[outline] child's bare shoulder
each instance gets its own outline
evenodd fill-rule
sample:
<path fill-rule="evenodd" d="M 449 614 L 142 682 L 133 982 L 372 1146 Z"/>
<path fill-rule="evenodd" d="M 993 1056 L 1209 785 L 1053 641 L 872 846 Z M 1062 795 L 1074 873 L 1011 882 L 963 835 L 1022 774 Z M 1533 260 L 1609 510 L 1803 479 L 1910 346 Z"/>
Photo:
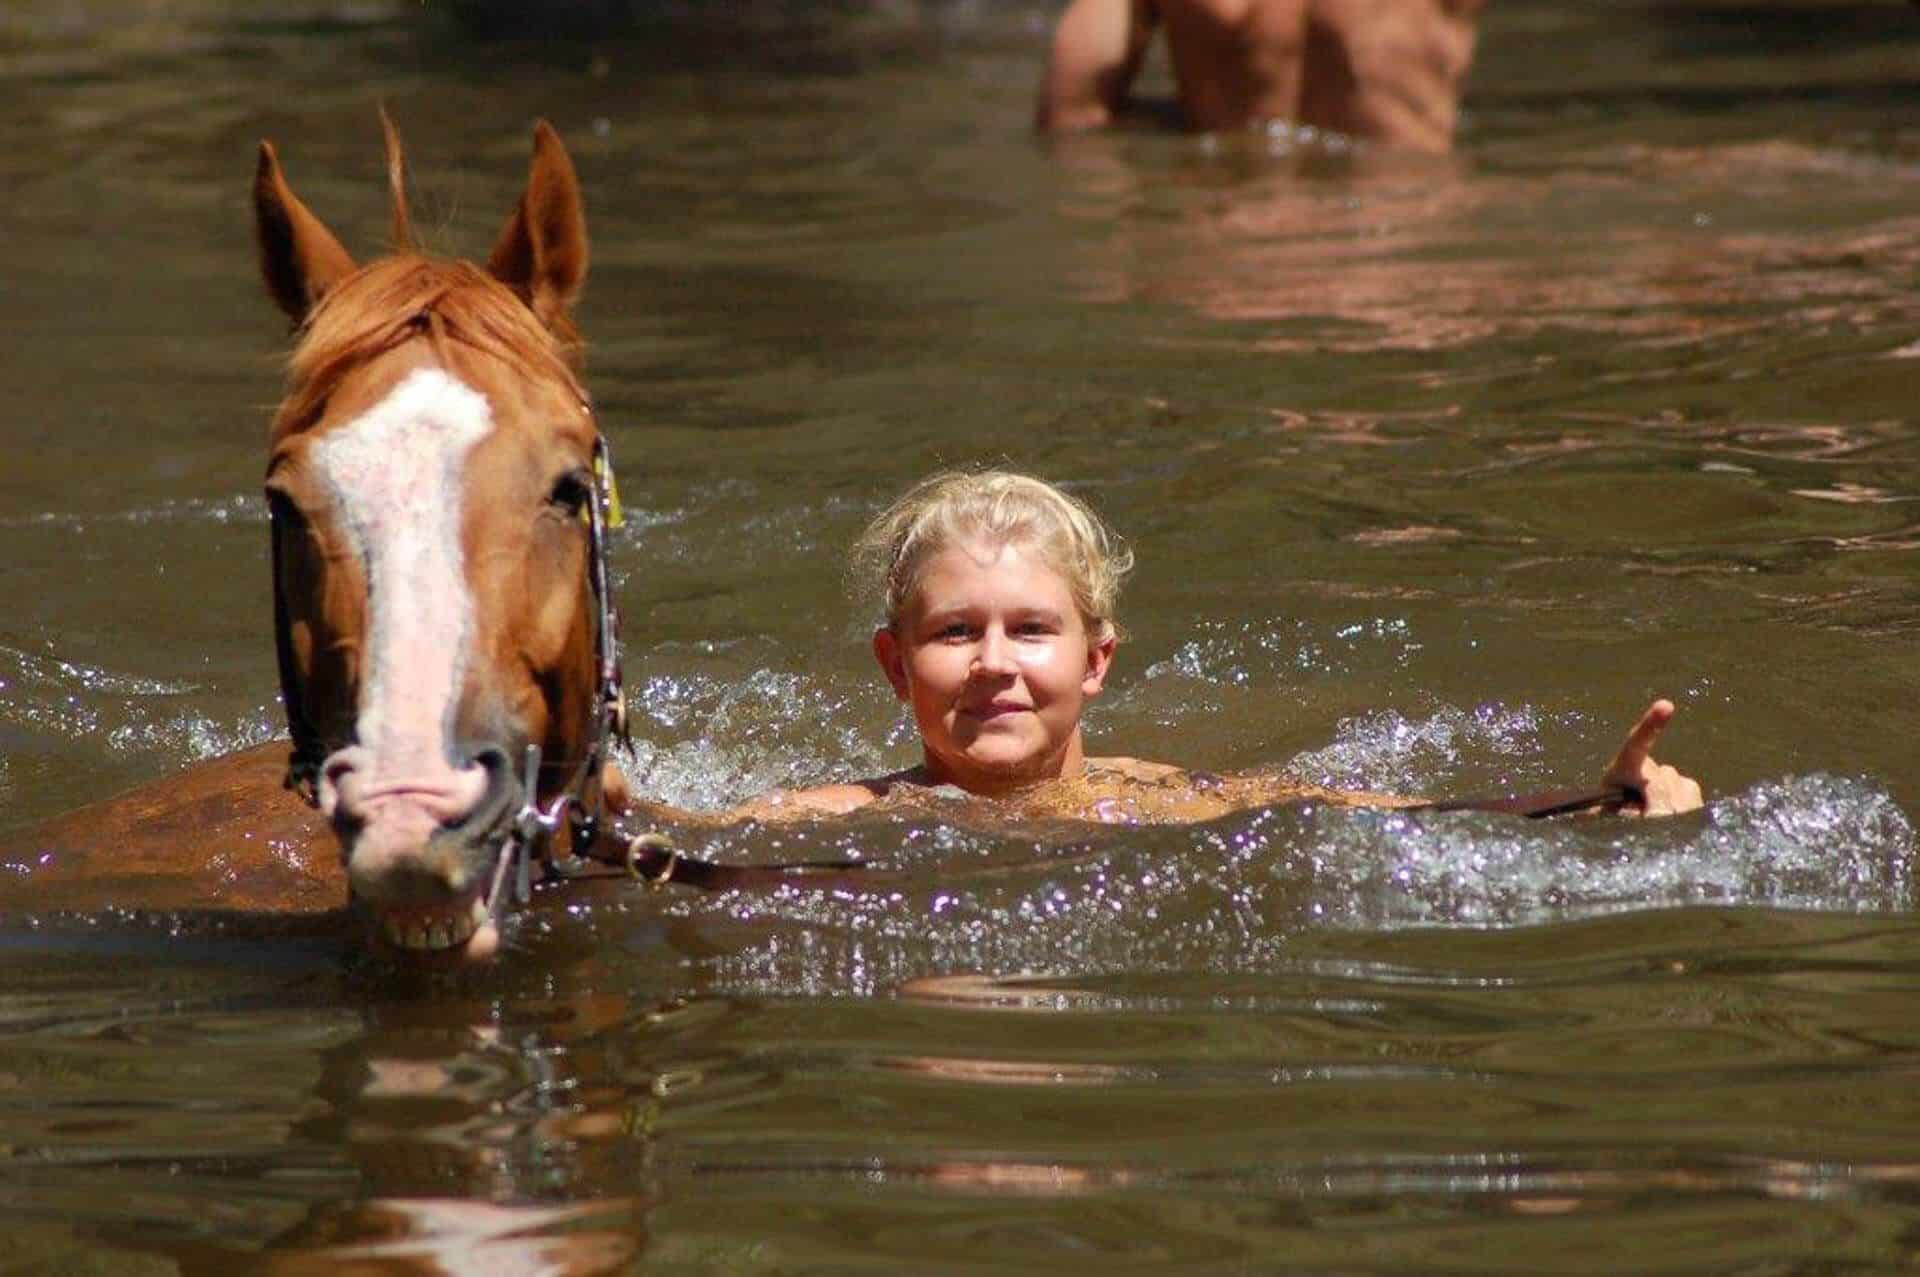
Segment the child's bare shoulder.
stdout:
<path fill-rule="evenodd" d="M 1170 764 L 1123 756 L 1088 758 L 1085 766 L 1090 774 L 1102 773 L 1128 780 L 1151 783 L 1161 782 L 1190 774 L 1187 770 Z"/>
<path fill-rule="evenodd" d="M 794 820 L 847 814 L 883 800 L 900 787 L 920 785 L 919 768 L 913 768 L 874 778 L 768 793 L 728 812 L 729 819 L 756 819 L 768 821 Z"/>

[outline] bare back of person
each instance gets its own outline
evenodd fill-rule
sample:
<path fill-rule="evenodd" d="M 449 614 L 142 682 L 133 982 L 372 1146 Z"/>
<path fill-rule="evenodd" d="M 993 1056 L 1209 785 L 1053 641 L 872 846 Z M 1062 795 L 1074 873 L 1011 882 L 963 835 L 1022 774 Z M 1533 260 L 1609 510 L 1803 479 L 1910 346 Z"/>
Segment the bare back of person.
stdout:
<path fill-rule="evenodd" d="M 1299 117 L 1303 123 L 1353 137 L 1378 139 L 1409 149 L 1439 152 L 1449 150 L 1457 122 L 1460 95 L 1476 48 L 1478 16 L 1485 0 L 1312 0 L 1306 31 L 1306 66 Z"/>
<path fill-rule="evenodd" d="M 1056 29 L 1036 119 L 1042 131 L 1074 131 L 1107 126 L 1128 113 L 1130 91 L 1156 28 L 1163 28 L 1184 124 L 1196 130 L 1227 131 L 1269 121 L 1285 121 L 1409 149 L 1437 152 L 1449 150 L 1457 118 L 1460 92 L 1474 53 L 1481 0 L 1072 0 Z"/>
<path fill-rule="evenodd" d="M 1306 84 L 1307 0 L 1152 0 L 1151 9 L 1163 27 L 1185 125 L 1198 130 L 1233 130 L 1261 120 L 1298 120 Z"/>

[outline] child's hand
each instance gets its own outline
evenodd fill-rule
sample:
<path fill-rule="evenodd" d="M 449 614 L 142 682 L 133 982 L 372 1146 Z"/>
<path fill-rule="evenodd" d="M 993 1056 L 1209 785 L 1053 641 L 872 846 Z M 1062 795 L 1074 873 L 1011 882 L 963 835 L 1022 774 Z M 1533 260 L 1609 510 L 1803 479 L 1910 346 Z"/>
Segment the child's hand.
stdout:
<path fill-rule="evenodd" d="M 1602 777 L 1602 784 L 1623 786 L 1641 799 L 1621 809 L 1623 814 L 1651 816 L 1673 815 L 1698 809 L 1704 805 L 1701 787 L 1674 767 L 1656 762 L 1651 756 L 1652 747 L 1673 717 L 1676 707 L 1667 699 L 1655 699 L 1629 733 L 1625 743 Z"/>

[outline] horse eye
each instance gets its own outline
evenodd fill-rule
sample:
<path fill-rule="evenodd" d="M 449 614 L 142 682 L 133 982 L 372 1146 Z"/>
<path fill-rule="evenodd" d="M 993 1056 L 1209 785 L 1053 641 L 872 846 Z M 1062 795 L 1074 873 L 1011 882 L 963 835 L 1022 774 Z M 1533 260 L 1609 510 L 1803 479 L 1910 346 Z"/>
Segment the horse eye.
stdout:
<path fill-rule="evenodd" d="M 290 531 L 303 531 L 306 524 L 305 516 L 291 498 L 285 492 L 269 486 L 265 494 L 271 518 L 275 524 Z"/>
<path fill-rule="evenodd" d="M 561 476 L 556 482 L 549 497 L 549 502 L 569 516 L 576 516 L 585 506 L 591 495 L 591 479 L 585 470 L 575 470 Z"/>

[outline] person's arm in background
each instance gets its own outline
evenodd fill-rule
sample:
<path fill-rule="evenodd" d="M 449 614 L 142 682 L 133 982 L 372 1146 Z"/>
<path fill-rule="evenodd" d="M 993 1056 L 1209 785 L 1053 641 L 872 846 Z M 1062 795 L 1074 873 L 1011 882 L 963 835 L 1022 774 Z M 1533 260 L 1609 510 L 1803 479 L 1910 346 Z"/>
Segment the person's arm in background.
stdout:
<path fill-rule="evenodd" d="M 1035 126 L 1041 132 L 1074 132 L 1107 127 L 1120 114 L 1149 45 L 1156 19 L 1151 0 L 1071 0 L 1055 29 L 1037 106 Z"/>

